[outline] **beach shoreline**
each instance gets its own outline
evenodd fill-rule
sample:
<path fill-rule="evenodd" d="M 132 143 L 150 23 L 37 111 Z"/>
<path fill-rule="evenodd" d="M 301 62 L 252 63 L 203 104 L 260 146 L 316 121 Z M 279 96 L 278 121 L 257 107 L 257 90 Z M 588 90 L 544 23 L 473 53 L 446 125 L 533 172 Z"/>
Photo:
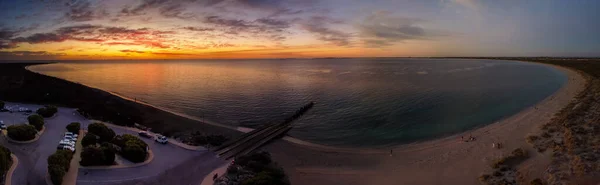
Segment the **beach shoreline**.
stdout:
<path fill-rule="evenodd" d="M 568 75 L 568 82 L 552 95 L 533 106 L 498 122 L 447 137 L 426 141 L 396 146 L 389 150 L 374 152 L 368 150 L 361 152 L 349 151 L 332 147 L 311 146 L 277 142 L 265 147 L 284 168 L 293 182 L 310 182 L 315 185 L 324 184 L 382 184 L 479 184 L 478 177 L 485 173 L 490 173 L 492 161 L 506 155 L 516 148 L 522 148 L 532 155 L 528 160 L 517 167 L 523 181 L 528 183 L 531 179 L 544 178 L 543 173 L 550 162 L 550 154 L 537 153 L 530 144 L 526 143 L 525 139 L 528 135 L 537 133 L 540 126 L 550 121 L 553 116 L 569 104 L 584 88 L 587 82 L 582 73 L 561 66 L 549 65 Z M 468 142 L 461 141 L 461 135 L 465 138 L 473 136 L 476 141 Z M 502 143 L 503 148 L 499 149 L 491 147 L 493 143 Z"/>

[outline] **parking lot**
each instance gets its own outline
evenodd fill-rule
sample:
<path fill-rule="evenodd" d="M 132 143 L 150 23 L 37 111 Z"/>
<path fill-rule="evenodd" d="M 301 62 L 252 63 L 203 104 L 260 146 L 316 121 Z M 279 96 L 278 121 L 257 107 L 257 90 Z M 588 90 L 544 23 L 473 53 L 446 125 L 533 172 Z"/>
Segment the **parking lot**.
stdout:
<path fill-rule="evenodd" d="M 155 184 L 159 182 L 179 182 L 175 184 L 200 184 L 203 178 L 214 169 L 222 165 L 226 162 L 219 159 L 212 153 L 208 151 L 194 151 L 185 149 L 170 143 L 162 144 L 156 142 L 149 138 L 141 137 L 148 144 L 154 155 L 154 159 L 146 165 L 131 168 L 111 169 L 79 169 L 77 181 L 77 184 L 129 184 L 133 183 L 138 184 Z M 55 117 L 45 120 L 46 129 L 38 141 L 28 144 L 17 144 L 9 143 L 6 139 L 2 139 L 2 144 L 10 149 L 19 159 L 19 163 L 13 175 L 12 185 L 35 184 L 45 184 L 44 178 L 45 178 L 47 166 L 47 157 L 56 151 L 57 142 L 62 139 L 66 125 L 72 122 L 81 122 L 81 129 L 86 129 L 92 122 L 84 118 L 75 112 L 75 109 L 69 108 L 59 108 L 59 112 Z M 27 115 L 20 113 L 1 112 L 0 118 L 7 126 L 15 124 L 27 123 Z M 118 134 L 131 134 L 137 136 L 137 132 L 132 130 L 115 127 L 108 125 Z M 36 105 L 32 105 L 18 104 L 21 106 L 29 108 L 35 111 L 42 106 Z M 10 106 L 14 106 L 14 104 L 6 103 Z"/>

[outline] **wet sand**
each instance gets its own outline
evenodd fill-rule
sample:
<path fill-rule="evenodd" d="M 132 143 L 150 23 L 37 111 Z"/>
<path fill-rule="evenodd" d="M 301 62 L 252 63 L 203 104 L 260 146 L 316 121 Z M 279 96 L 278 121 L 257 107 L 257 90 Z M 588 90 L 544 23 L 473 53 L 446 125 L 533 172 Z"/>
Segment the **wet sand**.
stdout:
<path fill-rule="evenodd" d="M 453 136 L 430 141 L 393 147 L 393 154 L 390 156 L 390 150 L 362 150 L 342 149 L 294 141 L 296 142 L 277 141 L 265 147 L 279 164 L 283 166 L 293 184 L 329 185 L 334 184 L 360 185 L 435 184 L 459 184 L 464 185 L 479 184 L 478 177 L 485 173 L 492 173 L 490 165 L 494 159 L 500 158 L 503 154 L 507 154 L 516 148 L 520 147 L 528 151 L 531 156 L 528 160 L 516 167 L 527 182 L 532 179 L 542 177 L 543 173 L 550 161 L 550 154 L 539 154 L 525 140 L 526 136 L 537 131 L 542 124 L 549 122 L 553 115 L 570 103 L 573 99 L 585 86 L 585 79 L 579 73 L 562 67 L 554 66 L 565 73 L 569 79 L 565 85 L 552 95 L 537 104 L 503 120 L 486 126 Z M 472 134 L 476 141 L 468 142 L 461 141 L 461 136 L 466 139 Z M 503 149 L 493 148 L 491 143 L 502 143 Z M 287 138 L 283 138 L 287 140 L 294 140 Z"/>

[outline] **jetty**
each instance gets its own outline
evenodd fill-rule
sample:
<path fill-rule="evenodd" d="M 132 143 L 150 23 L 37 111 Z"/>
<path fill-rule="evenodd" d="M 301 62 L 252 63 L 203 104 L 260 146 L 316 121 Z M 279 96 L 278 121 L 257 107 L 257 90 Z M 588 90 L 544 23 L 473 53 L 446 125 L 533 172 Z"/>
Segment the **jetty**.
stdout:
<path fill-rule="evenodd" d="M 247 154 L 262 146 L 271 141 L 282 136 L 289 131 L 292 127 L 291 123 L 295 120 L 299 118 L 314 106 L 314 102 L 310 102 L 302 107 L 298 110 L 291 116 L 287 118 L 280 123 L 274 123 L 266 124 L 257 128 L 250 132 L 246 133 L 239 137 L 235 139 L 229 141 L 214 149 L 213 151 L 221 158 L 228 159 Z"/>

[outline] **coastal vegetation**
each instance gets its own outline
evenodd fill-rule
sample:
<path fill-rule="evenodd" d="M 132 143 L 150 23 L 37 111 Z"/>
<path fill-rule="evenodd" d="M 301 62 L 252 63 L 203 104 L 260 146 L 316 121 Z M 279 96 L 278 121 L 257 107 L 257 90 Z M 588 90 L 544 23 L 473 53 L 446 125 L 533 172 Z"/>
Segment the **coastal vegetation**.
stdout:
<path fill-rule="evenodd" d="M 58 111 L 57 107 L 53 106 L 45 106 L 41 108 L 40 108 L 35 112 L 45 118 L 47 118 L 51 117 L 58 112 Z"/>
<path fill-rule="evenodd" d="M 197 124 L 197 121 L 175 115 L 147 105 L 137 103 L 132 100 L 128 100 L 103 91 L 60 79 L 35 73 L 24 68 L 29 65 L 36 65 L 31 63 L 26 64 L 20 63 L 8 63 L 1 66 L 0 71 L 0 97 L 5 101 L 9 101 L 39 104 L 48 104 L 61 106 L 78 108 L 78 112 L 87 118 L 91 119 L 100 120 L 118 125 L 127 126 L 134 126 L 136 123 L 151 128 L 153 132 L 168 135 L 172 135 L 191 130 L 198 130 L 206 134 L 217 134 L 226 136 L 230 138 L 239 135 L 238 132 L 206 124 Z"/>
<path fill-rule="evenodd" d="M 226 174 L 220 177 L 215 180 L 215 185 L 289 185 L 290 183 L 283 170 L 276 163 L 272 161 L 270 154 L 266 152 L 258 152 L 238 157 L 235 159 L 233 164 L 228 167 Z"/>
<path fill-rule="evenodd" d="M 3 109 L 5 106 L 5 102 L 1 101 L 0 102 L 0 109 Z"/>
<path fill-rule="evenodd" d="M 13 160 L 12 162 L 11 151 L 7 148 L 5 147 L 0 145 L 0 175 L 3 177 L 2 182 L 4 182 L 4 179 L 7 172 L 10 168 L 12 164 Z"/>
<path fill-rule="evenodd" d="M 225 137 L 227 136 L 221 135 L 210 134 L 208 135 L 197 131 L 190 134 L 185 137 L 181 138 L 182 142 L 189 145 L 196 146 L 200 146 L 213 147 L 220 146 L 230 138 Z"/>
<path fill-rule="evenodd" d="M 490 166 L 494 169 L 492 174 L 484 174 L 479 177 L 479 181 L 483 184 L 490 185 L 502 184 L 504 185 L 517 184 L 517 178 L 518 174 L 516 166 L 525 160 L 529 157 L 528 152 L 521 148 L 515 148 L 510 154 L 502 156 L 501 158 L 495 160 Z"/>
<path fill-rule="evenodd" d="M 29 124 L 35 127 L 38 131 L 42 130 L 45 123 L 43 117 L 39 115 L 35 115 L 35 114 L 33 115 L 29 115 L 27 119 Z"/>
<path fill-rule="evenodd" d="M 58 185 L 62 184 L 63 178 L 67 171 L 69 170 L 70 166 L 70 162 L 73 156 L 73 152 L 66 150 L 57 150 L 54 154 L 50 155 L 47 159 L 48 167 L 48 173 L 53 184 Z"/>
<path fill-rule="evenodd" d="M 12 125 L 7 127 L 7 133 L 8 137 L 14 140 L 19 141 L 28 141 L 33 139 L 36 137 L 37 131 L 35 127 L 31 125 L 24 124 L 21 124 L 17 125 Z"/>

